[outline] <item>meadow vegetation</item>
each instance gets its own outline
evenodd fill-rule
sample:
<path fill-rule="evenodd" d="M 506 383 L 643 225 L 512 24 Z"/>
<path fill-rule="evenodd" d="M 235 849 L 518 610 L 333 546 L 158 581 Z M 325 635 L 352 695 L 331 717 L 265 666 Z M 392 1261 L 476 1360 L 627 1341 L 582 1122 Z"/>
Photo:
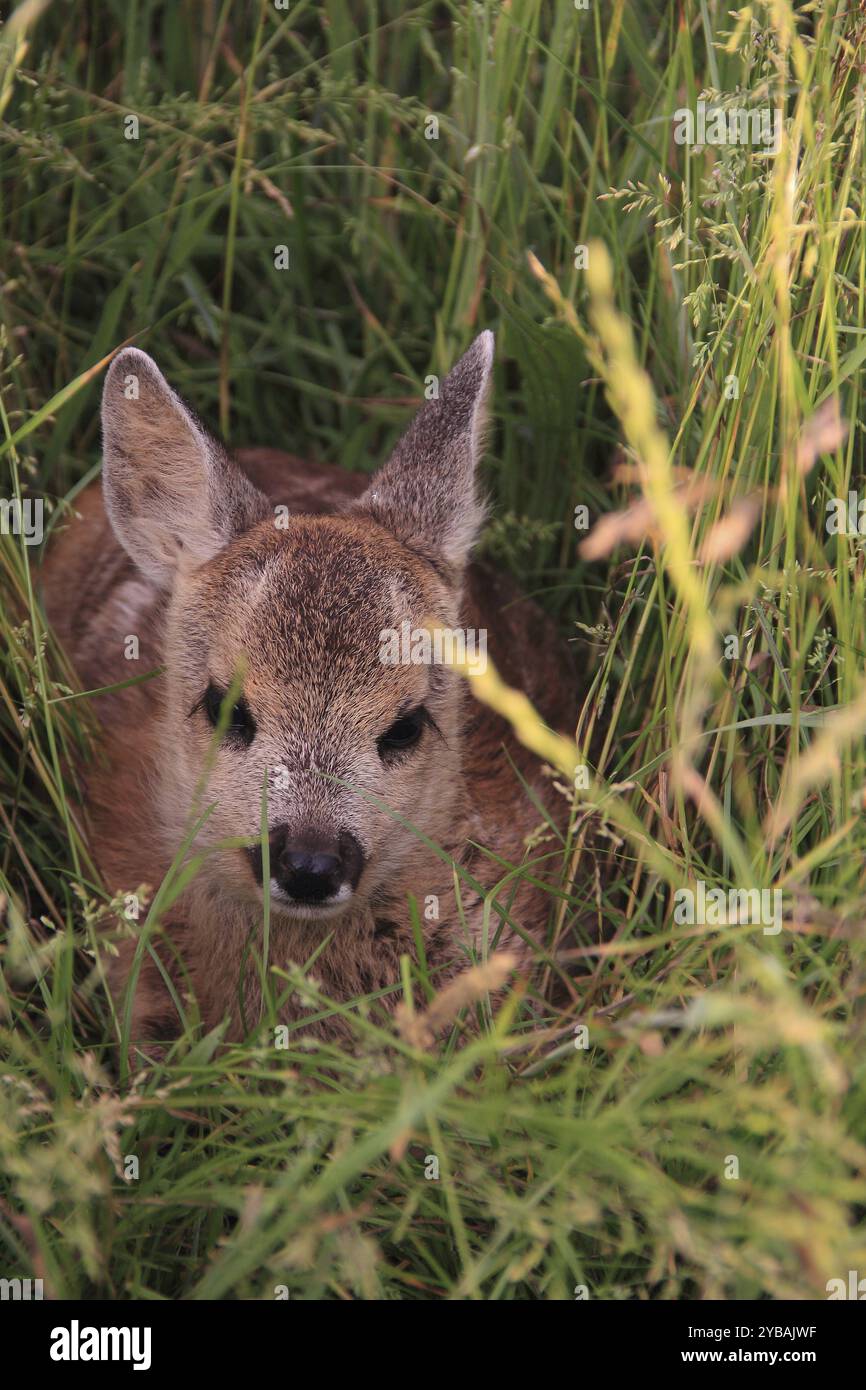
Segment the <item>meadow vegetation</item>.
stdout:
<path fill-rule="evenodd" d="M 463 1046 L 459 1016 L 430 1037 L 409 1018 L 414 983 L 429 1001 L 436 985 L 407 960 L 402 1031 L 365 1002 L 350 1010 L 323 1000 L 299 964 L 297 983 L 313 1011 L 338 1008 L 353 1019 L 355 1048 L 274 1042 L 264 1026 L 241 1046 L 190 1033 L 159 1066 L 125 1071 L 95 943 L 106 902 L 83 830 L 71 761 L 98 756 L 98 729 L 39 613 L 38 551 L 13 534 L 0 536 L 0 892 L 4 909 L 0 987 L 0 1244 L 3 1273 L 42 1276 L 53 1295 L 70 1298 L 290 1298 L 453 1299 L 825 1298 L 827 1280 L 866 1268 L 866 928 L 866 552 L 857 509 L 864 484 L 860 365 L 866 360 L 864 102 L 866 11 L 838 0 L 758 3 L 734 13 L 718 0 L 425 3 L 112 0 L 68 6 L 27 1 L 0 27 L 0 441 L 5 495 L 47 498 L 46 530 L 61 525 L 100 466 L 98 407 L 105 358 L 131 337 L 231 445 L 264 444 L 369 472 L 383 459 L 425 390 L 483 327 L 496 330 L 494 418 L 483 476 L 494 506 L 481 551 L 513 572 L 559 624 L 581 674 L 575 742 L 543 745 L 572 816 L 567 837 L 542 821 L 519 872 L 552 878 L 550 924 L 534 976 L 494 996 L 483 973 L 469 1008 L 480 1025 Z M 693 148 L 674 140 L 674 113 L 699 101 L 782 112 L 778 149 L 750 143 Z M 781 931 L 754 922 L 681 920 L 677 894 L 698 884 L 781 893 Z M 505 699 L 492 678 L 479 697 Z"/>

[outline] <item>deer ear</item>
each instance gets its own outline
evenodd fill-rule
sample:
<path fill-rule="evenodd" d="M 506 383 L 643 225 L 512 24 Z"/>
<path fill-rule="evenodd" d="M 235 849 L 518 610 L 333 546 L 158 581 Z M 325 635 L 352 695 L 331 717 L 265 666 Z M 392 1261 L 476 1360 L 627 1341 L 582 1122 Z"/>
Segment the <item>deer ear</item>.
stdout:
<path fill-rule="evenodd" d="M 269 504 L 166 382 L 153 360 L 141 350 L 127 347 L 114 358 L 106 377 L 102 397 L 103 487 L 107 512 L 116 536 L 138 567 L 162 588 L 170 588 L 178 566 L 195 567 L 207 561 L 229 542 L 270 512 Z"/>
<path fill-rule="evenodd" d="M 455 578 L 459 577 L 484 518 L 484 508 L 476 493 L 476 471 L 481 449 L 494 347 L 493 333 L 486 331 L 479 336 L 441 384 L 438 397 L 424 404 L 384 466 L 375 474 L 367 491 L 354 503 L 353 511 L 368 515 L 410 547 Z"/>

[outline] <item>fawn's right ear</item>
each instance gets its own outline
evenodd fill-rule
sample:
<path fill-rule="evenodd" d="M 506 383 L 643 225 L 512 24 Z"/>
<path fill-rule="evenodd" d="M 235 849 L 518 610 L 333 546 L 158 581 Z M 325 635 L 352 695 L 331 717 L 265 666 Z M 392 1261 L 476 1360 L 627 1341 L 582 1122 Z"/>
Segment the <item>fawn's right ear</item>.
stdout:
<path fill-rule="evenodd" d="M 171 586 L 177 567 L 202 565 L 230 541 L 271 512 L 267 499 L 257 490 L 170 387 L 150 356 L 136 348 L 126 348 L 113 359 L 106 377 L 102 397 L 103 485 L 106 508 L 116 536 L 139 568 L 163 589 Z"/>

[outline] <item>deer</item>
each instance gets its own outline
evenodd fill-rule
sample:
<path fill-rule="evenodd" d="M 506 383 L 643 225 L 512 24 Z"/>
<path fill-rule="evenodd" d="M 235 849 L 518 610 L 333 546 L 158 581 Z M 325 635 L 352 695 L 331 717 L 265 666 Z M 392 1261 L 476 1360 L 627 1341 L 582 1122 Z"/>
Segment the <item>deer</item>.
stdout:
<path fill-rule="evenodd" d="M 180 1027 L 169 981 L 195 1002 L 200 1022 L 237 1042 L 261 1016 L 265 1005 L 261 971 L 249 966 L 249 941 L 260 951 L 268 918 L 268 965 L 290 973 L 306 966 L 324 995 L 341 1003 L 373 997 L 387 1014 L 400 997 L 401 956 L 418 962 L 418 929 L 428 978 L 438 989 L 497 946 L 527 970 L 549 924 L 551 897 L 542 884 L 545 856 L 527 848 L 544 817 L 561 826 L 568 804 L 505 720 L 472 695 L 462 674 L 446 661 L 383 659 L 383 633 L 443 630 L 485 633 L 490 657 L 503 680 L 526 693 L 551 729 L 574 728 L 575 680 L 569 655 L 554 622 L 503 572 L 471 555 L 487 512 L 477 481 L 488 411 L 495 338 L 482 332 L 415 415 L 386 461 L 371 476 L 263 446 L 228 451 L 172 388 L 150 356 L 136 347 L 121 348 L 107 369 L 101 403 L 103 473 L 75 498 L 73 518 L 51 540 L 40 577 L 46 618 L 98 716 L 97 755 L 81 771 L 85 820 L 96 865 L 111 894 L 162 883 L 184 839 L 201 864 L 157 924 L 146 951 L 136 922 L 115 937 L 106 972 L 111 997 L 129 1009 L 131 1036 L 143 1044 L 174 1038 Z M 287 988 L 279 998 L 278 1018 L 300 1028 L 310 1007 Z M 339 1037 L 346 1021 L 338 1015 L 308 1024 L 314 1037 Z M 141 669 L 157 675 L 130 685 L 130 637 Z"/>

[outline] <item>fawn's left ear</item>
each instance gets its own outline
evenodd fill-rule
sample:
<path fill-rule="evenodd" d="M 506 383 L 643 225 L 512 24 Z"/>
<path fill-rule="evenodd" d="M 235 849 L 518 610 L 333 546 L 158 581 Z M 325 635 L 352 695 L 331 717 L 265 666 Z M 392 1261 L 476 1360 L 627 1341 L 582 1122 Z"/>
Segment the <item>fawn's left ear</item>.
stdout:
<path fill-rule="evenodd" d="M 494 335 L 489 330 L 480 334 L 441 384 L 437 399 L 429 400 L 417 414 L 386 463 L 374 476 L 368 489 L 351 509 L 373 518 L 407 545 L 455 578 L 459 577 L 484 518 L 484 507 L 476 495 L 476 469 L 480 457 L 494 347 Z"/>

